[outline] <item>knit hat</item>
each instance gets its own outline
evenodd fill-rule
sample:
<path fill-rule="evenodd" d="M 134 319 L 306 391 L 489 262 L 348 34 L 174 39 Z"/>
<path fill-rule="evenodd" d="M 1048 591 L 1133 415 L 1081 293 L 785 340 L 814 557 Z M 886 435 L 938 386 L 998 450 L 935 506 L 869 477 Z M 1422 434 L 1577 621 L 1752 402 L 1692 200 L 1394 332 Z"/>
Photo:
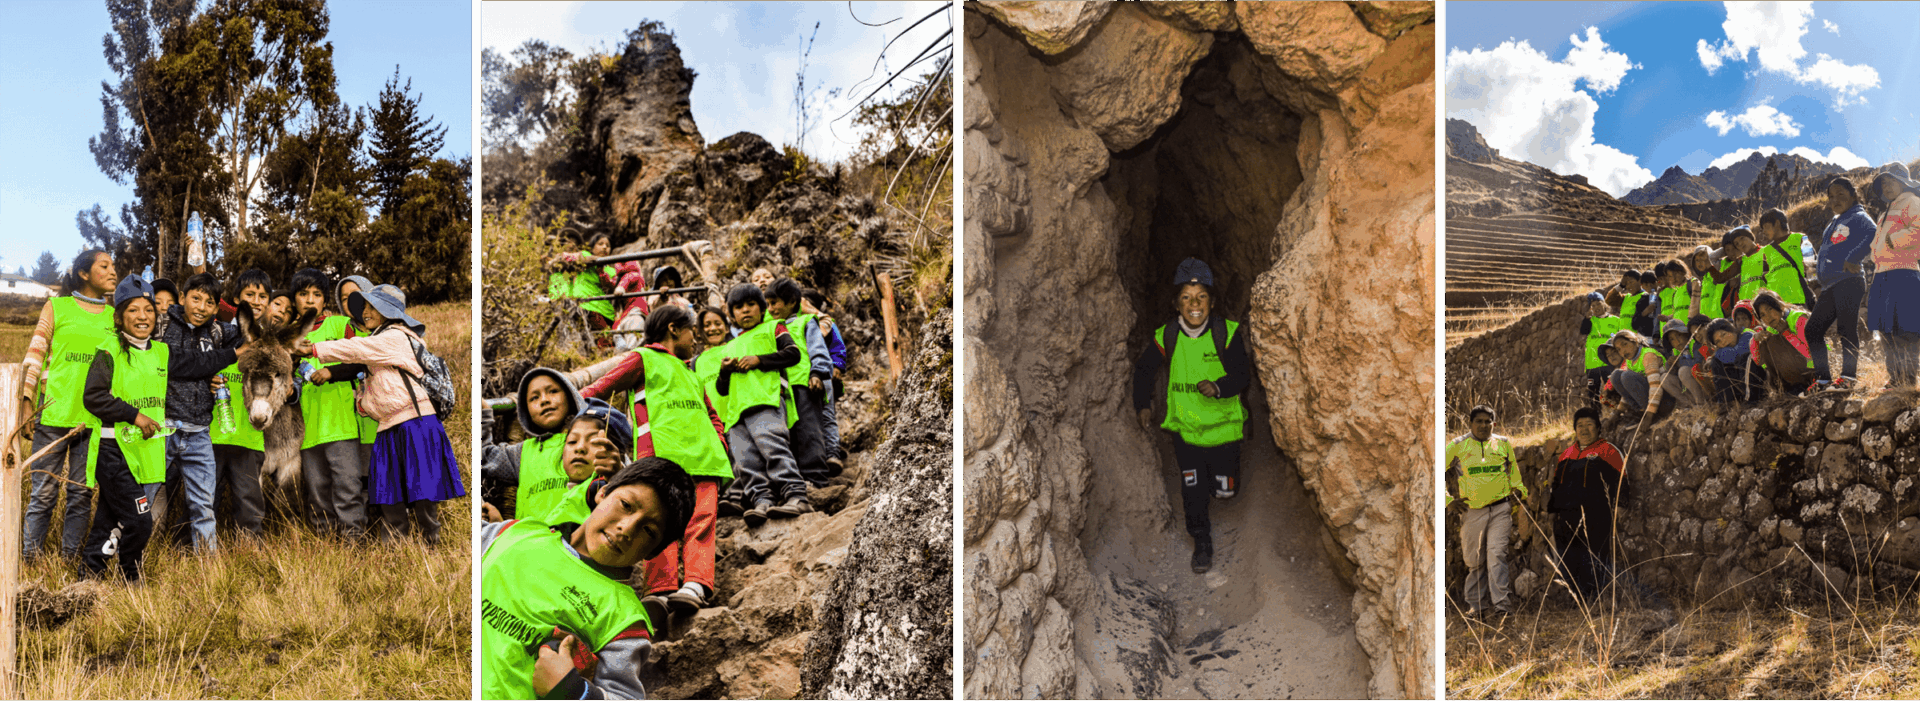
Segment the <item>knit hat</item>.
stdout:
<path fill-rule="evenodd" d="M 634 434 L 628 416 L 600 398 L 587 398 L 585 407 L 574 419 L 591 418 L 600 421 L 609 438 L 620 451 L 623 463 L 632 458 L 634 447 Z"/>
<path fill-rule="evenodd" d="M 1208 265 L 1196 258 L 1190 257 L 1180 263 L 1176 270 L 1174 285 L 1199 284 L 1212 287 L 1214 283 L 1214 277 Z"/>
<path fill-rule="evenodd" d="M 154 285 L 136 275 L 130 275 L 121 279 L 116 288 L 113 298 L 113 306 L 117 308 L 134 299 L 143 297 L 152 300 L 154 296 Z"/>
<path fill-rule="evenodd" d="M 405 309 L 406 303 L 404 292 L 394 285 L 382 284 L 350 294 L 347 303 L 351 314 L 356 318 L 360 317 L 366 305 L 370 304 L 387 319 L 400 321 L 417 333 L 425 334 L 426 325 L 407 314 Z"/>

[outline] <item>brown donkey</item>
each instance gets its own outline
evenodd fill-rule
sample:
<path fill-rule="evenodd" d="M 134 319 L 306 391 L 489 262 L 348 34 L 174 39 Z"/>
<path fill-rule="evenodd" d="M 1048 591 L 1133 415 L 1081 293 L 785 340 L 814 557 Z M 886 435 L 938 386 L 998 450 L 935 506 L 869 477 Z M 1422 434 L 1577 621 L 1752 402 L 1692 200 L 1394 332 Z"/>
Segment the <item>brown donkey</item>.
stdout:
<path fill-rule="evenodd" d="M 235 317 L 248 350 L 236 359 L 242 376 L 243 392 L 235 392 L 235 398 L 245 402 L 249 422 L 264 434 L 264 458 L 261 470 L 262 489 L 272 503 L 294 523 L 307 523 L 305 503 L 301 487 L 301 445 L 305 428 L 302 411 L 296 392 L 295 361 L 290 351 L 294 342 L 316 316 L 311 310 L 294 323 L 281 325 L 254 318 L 249 306 L 242 304 Z"/>

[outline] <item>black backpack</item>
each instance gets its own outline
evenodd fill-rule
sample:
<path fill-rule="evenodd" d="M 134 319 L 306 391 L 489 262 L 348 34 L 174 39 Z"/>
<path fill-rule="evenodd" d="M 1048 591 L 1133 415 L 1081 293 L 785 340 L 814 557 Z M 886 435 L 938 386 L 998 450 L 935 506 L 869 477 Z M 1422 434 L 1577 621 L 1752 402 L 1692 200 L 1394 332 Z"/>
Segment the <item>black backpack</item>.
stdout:
<path fill-rule="evenodd" d="M 417 383 L 427 392 L 429 401 L 439 416 L 446 416 L 457 400 L 446 363 L 412 336 L 407 336 L 408 341 L 413 350 L 416 361 L 424 371 L 422 376 L 417 376 L 398 366 L 393 368 L 410 382 L 405 383 L 411 400 L 417 405 L 417 397 L 412 386 Z"/>

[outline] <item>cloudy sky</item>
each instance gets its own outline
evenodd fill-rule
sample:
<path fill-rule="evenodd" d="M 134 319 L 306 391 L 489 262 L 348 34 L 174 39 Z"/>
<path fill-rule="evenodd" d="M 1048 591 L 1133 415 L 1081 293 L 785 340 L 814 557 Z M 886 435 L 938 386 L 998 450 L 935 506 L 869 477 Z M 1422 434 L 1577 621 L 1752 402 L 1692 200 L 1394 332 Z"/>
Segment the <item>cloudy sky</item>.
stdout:
<path fill-rule="evenodd" d="M 824 89 L 816 95 L 817 113 L 832 119 L 846 112 L 856 100 L 880 85 L 888 72 L 907 63 L 924 46 L 955 26 L 944 16 L 928 21 L 898 42 L 882 61 L 882 48 L 909 25 L 940 6 L 940 2 L 483 2 L 481 46 L 505 53 L 534 37 L 577 54 L 612 50 L 624 41 L 625 33 L 647 18 L 663 23 L 675 36 L 685 63 L 698 74 L 690 97 L 692 113 L 703 137 L 711 143 L 739 131 L 753 131 L 777 146 L 797 143 L 793 96 L 804 41 L 813 36 L 807 81 Z M 817 157 L 836 161 L 850 154 L 859 137 L 846 120 L 824 122 L 805 136 L 804 149 Z M 911 71 L 917 76 L 932 66 L 928 62 Z M 837 98 L 826 95 L 833 88 L 841 91 Z"/>
<path fill-rule="evenodd" d="M 101 81 L 116 80 L 102 53 L 102 37 L 111 30 L 105 4 L 99 0 L 0 0 L 0 268 L 10 272 L 23 265 L 31 267 L 42 251 L 51 251 L 65 266 L 83 245 L 75 223 L 77 213 L 97 203 L 117 221 L 120 205 L 133 200 L 132 188 L 117 185 L 98 169 L 86 141 L 102 131 Z M 458 157 L 472 153 L 473 20 L 467 0 L 331 0 L 329 32 L 340 98 L 358 108 L 373 104 L 398 65 L 403 84 L 408 77 L 425 113 L 448 128 L 442 157 Z"/>
<path fill-rule="evenodd" d="M 1563 174 L 1580 174 L 1617 197 L 1649 181 L 1674 164 L 1695 175 L 1712 165 L 1724 165 L 1753 153 L 1791 152 L 1853 168 L 1920 156 L 1920 53 L 1912 39 L 1920 29 L 1920 3 L 1524 3 L 1448 2 L 1445 65 L 1447 116 L 1471 122 L 1502 155 L 1532 162 Z"/>

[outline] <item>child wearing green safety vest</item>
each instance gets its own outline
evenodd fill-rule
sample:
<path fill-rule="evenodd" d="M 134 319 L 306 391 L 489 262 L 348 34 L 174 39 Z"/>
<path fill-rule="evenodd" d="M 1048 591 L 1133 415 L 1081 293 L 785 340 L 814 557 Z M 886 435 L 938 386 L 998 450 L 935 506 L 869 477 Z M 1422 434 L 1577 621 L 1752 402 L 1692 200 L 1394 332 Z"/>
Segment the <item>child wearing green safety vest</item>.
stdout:
<path fill-rule="evenodd" d="M 1642 414 L 1643 425 L 1655 415 L 1663 399 L 1662 385 L 1669 361 L 1644 337 L 1632 331 L 1622 331 L 1615 334 L 1611 342 L 1623 362 L 1610 376 L 1611 384 L 1620 394 L 1629 411 Z"/>
<path fill-rule="evenodd" d="M 1592 292 L 1587 295 L 1588 316 L 1581 321 L 1579 331 L 1584 338 L 1585 364 L 1589 404 L 1597 404 L 1600 398 L 1601 389 L 1613 369 L 1599 356 L 1599 348 L 1607 343 L 1615 332 L 1628 328 L 1628 320 L 1610 313 L 1611 309 L 1600 292 Z"/>
<path fill-rule="evenodd" d="M 363 485 L 367 482 L 369 469 L 372 461 L 373 446 L 378 434 L 378 421 L 360 413 L 358 424 Z M 346 310 L 346 301 L 351 294 L 372 288 L 373 284 L 365 276 L 352 275 L 341 278 L 335 282 L 333 299 L 337 309 Z M 341 363 L 340 367 L 345 369 L 341 374 L 348 377 L 358 377 L 353 382 L 356 391 L 360 388 L 368 370 L 363 364 Z M 356 322 L 355 326 L 356 332 L 369 331 Z"/>
<path fill-rule="evenodd" d="M 835 474 L 828 465 L 824 410 L 826 386 L 832 379 L 832 362 L 817 315 L 801 310 L 804 294 L 799 284 L 791 278 L 781 278 L 773 283 L 768 293 L 769 315 L 783 322 L 788 330 L 803 332 L 794 340 L 803 344 L 806 355 L 804 361 L 786 369 L 786 378 L 793 391 L 797 419 L 790 436 L 791 444 L 800 473 L 814 488 L 824 488 Z"/>
<path fill-rule="evenodd" d="M 226 366 L 215 378 L 213 418 L 209 431 L 218 473 L 217 484 L 229 494 L 233 508 L 233 518 L 239 530 L 257 537 L 262 534 L 265 502 L 260 479 L 260 471 L 264 462 L 264 434 L 251 423 L 244 395 L 242 374 L 236 363 Z M 250 269 L 237 276 L 230 287 L 239 305 L 247 307 L 250 315 L 258 317 L 268 306 L 271 295 L 269 277 L 260 269 Z M 237 329 L 228 334 L 236 346 L 241 338 Z"/>
<path fill-rule="evenodd" d="M 593 482 L 611 477 L 618 468 L 632 460 L 634 438 L 631 424 L 626 415 L 603 400 L 588 398 L 584 409 L 570 420 L 564 430 L 565 442 L 562 449 L 561 464 L 567 480 L 566 490 L 548 513 L 536 519 L 549 524 L 582 522 L 590 512 L 587 492 L 595 486 Z"/>
<path fill-rule="evenodd" d="M 790 429 L 796 422 L 795 401 L 786 370 L 807 360 L 784 324 L 766 317 L 767 299 L 757 286 L 745 282 L 730 290 L 725 303 L 740 333 L 723 347 L 720 371 L 715 384 L 719 395 L 726 398 L 720 417 L 727 427 L 727 445 L 744 500 L 752 506 L 742 515 L 749 528 L 758 528 L 768 518 L 791 518 L 811 510 L 807 496 L 808 484 L 797 468 L 790 442 Z"/>
<path fill-rule="evenodd" d="M 1643 277 L 1642 271 L 1632 269 L 1622 272 L 1621 281 L 1605 290 L 1605 298 L 1608 304 L 1617 309 L 1620 317 L 1627 320 L 1629 328 L 1652 327 L 1657 310 L 1657 304 L 1651 294 L 1646 291 L 1651 275 L 1647 274 Z"/>
<path fill-rule="evenodd" d="M 1685 259 L 1687 266 L 1693 277 L 1694 305 L 1689 315 L 1698 314 L 1713 319 L 1726 317 L 1723 294 L 1725 285 L 1714 281 L 1713 273 L 1717 269 L 1713 261 L 1712 251 L 1708 246 L 1702 245 L 1697 247 Z"/>
<path fill-rule="evenodd" d="M 302 477 L 312 509 L 311 518 L 316 532 L 336 532 L 350 539 L 359 539 L 366 533 L 366 505 L 360 451 L 360 430 L 350 369 L 312 359 L 300 363 L 300 399 L 305 428 L 301 446 Z M 305 331 L 305 340 L 316 343 L 352 338 L 357 334 L 349 317 L 328 310 L 327 295 L 334 288 L 325 274 L 314 268 L 297 270 L 290 285 L 295 305 L 292 314 L 296 319 L 311 311 L 315 314 L 313 323 Z"/>
<path fill-rule="evenodd" d="M 1658 266 L 1663 286 L 1659 291 L 1660 305 L 1658 320 L 1662 324 L 1675 320 L 1685 321 L 1690 315 L 1694 305 L 1693 290 L 1689 282 L 1685 265 L 1680 260 L 1671 260 Z"/>
<path fill-rule="evenodd" d="M 1751 301 L 1758 326 L 1750 340 L 1750 356 L 1778 381 L 1780 389 L 1789 396 L 1805 393 L 1817 379 L 1812 351 L 1813 343 L 1820 342 L 1810 336 L 1807 330 L 1812 314 L 1801 308 L 1787 305 L 1770 291 L 1763 291 Z"/>
<path fill-rule="evenodd" d="M 589 493 L 589 515 L 579 523 L 550 524 L 529 520 L 512 520 L 485 525 L 481 532 L 481 661 L 482 699 L 587 698 L 646 698 L 639 676 L 650 654 L 656 622 L 652 622 L 627 582 L 639 561 L 659 555 L 685 529 L 693 509 L 692 486 L 684 470 L 670 460 L 656 456 L 633 461 Z"/>
<path fill-rule="evenodd" d="M 1514 450 L 1507 437 L 1491 433 L 1496 416 L 1490 407 L 1479 404 L 1468 411 L 1470 432 L 1449 441 L 1446 452 L 1446 475 L 1454 480 L 1456 486 L 1448 492 L 1448 507 L 1461 502 L 1466 509 L 1461 521 L 1463 559 L 1469 571 L 1464 593 L 1469 606 L 1468 615 L 1511 614 L 1508 562 L 1508 546 L 1513 532 L 1512 497 L 1516 492 L 1523 501 L 1529 494 L 1516 463 Z"/>
<path fill-rule="evenodd" d="M 98 344 L 87 373 L 83 400 L 85 408 L 102 426 L 91 433 L 86 483 L 98 492 L 99 506 L 81 560 L 79 575 L 84 578 L 105 577 L 110 557 L 118 557 L 124 579 L 131 583 L 140 580 L 140 561 L 153 527 L 149 486 L 161 483 L 165 478 L 167 447 L 164 423 L 170 361 L 168 346 L 153 337 L 159 319 L 150 283 L 132 276 L 120 281 L 114 293 L 116 335 Z"/>
<path fill-rule="evenodd" d="M 62 491 L 66 502 L 59 553 L 67 558 L 78 554 L 84 542 L 92 508 L 92 492 L 83 486 L 89 455 L 87 434 L 98 427 L 98 420 L 84 408 L 82 398 L 86 376 L 98 345 L 115 337 L 114 310 L 110 304 L 118 278 L 112 257 L 104 251 L 91 249 L 80 252 L 64 274 L 61 285 L 68 295 L 49 299 L 42 309 L 22 362 L 23 377 L 17 401 L 24 428 L 30 431 L 32 453 L 48 450 L 46 455 L 29 466 L 31 489 L 26 505 L 21 557 L 30 563 L 40 552 Z M 82 434 L 54 445 L 77 427 Z"/>
<path fill-rule="evenodd" d="M 1760 249 L 1760 254 L 1764 288 L 1775 293 L 1783 303 L 1801 306 L 1807 305 L 1804 263 L 1801 256 L 1801 247 L 1806 238 L 1805 234 L 1791 231 L 1786 212 L 1774 207 L 1762 214 L 1757 227 L 1758 238 L 1767 242 Z"/>
<path fill-rule="evenodd" d="M 723 348 L 733 337 L 732 328 L 725 314 L 716 309 L 706 308 L 699 312 L 700 335 L 704 342 L 704 346 L 691 365 L 702 386 L 707 401 L 717 416 L 725 415 L 727 398 L 718 393 L 717 382 L 723 360 Z M 723 489 L 716 508 L 717 517 L 740 516 L 746 509 L 739 481 L 735 480 Z M 723 440 L 725 427 L 723 421 L 721 425 Z"/>
<path fill-rule="evenodd" d="M 526 372 L 520 380 L 515 405 L 518 421 L 527 438 L 520 443 L 504 447 L 489 446 L 483 456 L 482 478 L 484 495 L 490 507 L 506 518 L 539 519 L 549 513 L 565 494 L 568 481 L 562 463 L 566 428 L 569 421 L 585 407 L 585 400 L 565 374 L 551 368 L 537 367 Z M 503 509 L 505 491 L 509 486 L 515 489 L 512 510 Z"/>
<path fill-rule="evenodd" d="M 1154 427 L 1150 416 L 1155 372 L 1166 368 L 1166 417 L 1157 427 L 1176 434 L 1174 453 L 1181 473 L 1182 499 L 1187 531 L 1195 543 L 1191 566 L 1196 574 L 1208 572 L 1212 564 L 1211 522 L 1208 513 L 1210 497 L 1226 499 L 1237 494 L 1241 443 L 1247 413 L 1241 398 L 1251 381 L 1250 363 L 1239 324 L 1212 314 L 1214 279 L 1209 266 L 1196 258 L 1187 258 L 1177 268 L 1174 280 L 1176 318 L 1155 330 L 1151 342 L 1136 360 L 1133 382 L 1133 404 L 1144 428 Z"/>
<path fill-rule="evenodd" d="M 706 606 L 714 591 L 717 507 L 720 490 L 733 478 L 722 422 L 707 399 L 703 381 L 687 366 L 696 346 L 693 314 L 681 305 L 660 305 L 647 316 L 643 346 L 627 353 L 622 363 L 582 391 L 591 399 L 625 391 L 631 398 L 629 415 L 633 423 L 635 456 L 660 455 L 682 466 L 694 481 L 694 509 L 686 532 L 662 554 L 649 560 L 637 590 L 644 592 L 650 616 L 674 609 L 690 613 Z"/>
<path fill-rule="evenodd" d="M 610 237 L 605 233 L 596 235 L 591 239 L 587 250 L 558 254 L 549 263 L 549 268 L 555 270 L 549 277 L 549 297 L 556 299 L 568 298 L 583 300 L 577 303 L 585 311 L 591 328 L 595 330 L 611 329 L 618 316 L 613 300 L 590 299 L 605 296 L 616 286 L 620 276 L 614 265 L 599 265 L 594 261 L 611 253 Z"/>

